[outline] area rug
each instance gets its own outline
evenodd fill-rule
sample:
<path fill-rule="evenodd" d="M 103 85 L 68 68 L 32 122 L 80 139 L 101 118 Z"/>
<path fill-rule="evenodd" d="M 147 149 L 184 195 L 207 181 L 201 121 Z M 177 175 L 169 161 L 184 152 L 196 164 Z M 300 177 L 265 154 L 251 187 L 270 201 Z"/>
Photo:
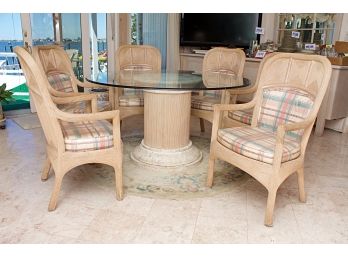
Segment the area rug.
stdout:
<path fill-rule="evenodd" d="M 36 114 L 24 114 L 26 115 L 22 115 L 14 117 L 9 117 L 21 127 L 26 130 L 35 129 L 35 128 L 39 128 L 41 127 L 40 122 Z"/>
<path fill-rule="evenodd" d="M 243 187 L 251 177 L 237 168 L 223 161 L 217 161 L 215 166 L 214 181 L 214 185 L 211 189 L 206 187 L 210 139 L 198 137 L 192 137 L 191 140 L 203 153 L 203 158 L 201 162 L 191 166 L 180 168 L 152 168 L 135 163 L 130 157 L 130 152 L 140 143 L 142 138 L 137 136 L 123 138 L 124 152 L 123 166 L 124 182 L 124 189 L 126 194 L 144 196 L 142 197 L 177 199 L 182 199 L 211 196 Z M 78 170 L 89 176 L 93 176 L 93 181 L 103 187 L 113 187 L 115 183 L 113 169 L 105 165 L 97 164 L 83 166 Z"/>

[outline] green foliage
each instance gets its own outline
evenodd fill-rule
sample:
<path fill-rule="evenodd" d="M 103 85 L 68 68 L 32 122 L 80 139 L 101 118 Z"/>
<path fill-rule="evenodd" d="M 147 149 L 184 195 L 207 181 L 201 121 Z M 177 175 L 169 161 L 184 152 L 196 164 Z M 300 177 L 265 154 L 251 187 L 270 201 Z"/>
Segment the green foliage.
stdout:
<path fill-rule="evenodd" d="M 12 94 L 14 93 L 8 90 L 6 90 L 6 83 L 3 83 L 0 87 L 0 102 L 3 101 L 7 102 L 11 100 L 13 100 Z"/>

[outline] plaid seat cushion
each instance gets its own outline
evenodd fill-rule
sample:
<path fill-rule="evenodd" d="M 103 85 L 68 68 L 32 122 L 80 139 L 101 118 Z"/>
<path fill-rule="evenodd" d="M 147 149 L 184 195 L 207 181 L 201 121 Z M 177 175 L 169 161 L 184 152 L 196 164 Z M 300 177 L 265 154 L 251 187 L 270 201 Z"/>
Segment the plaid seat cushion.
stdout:
<path fill-rule="evenodd" d="M 75 102 L 68 104 L 64 104 L 58 105 L 58 108 L 63 111 L 65 112 L 72 113 L 85 113 L 86 111 L 86 102 L 84 101 L 80 101 L 82 102 Z M 107 111 L 112 109 L 111 106 L 111 104 L 107 101 L 97 101 L 97 106 L 98 112 Z"/>
<path fill-rule="evenodd" d="M 104 149 L 113 147 L 113 143 L 112 124 L 105 120 L 98 120 L 100 121 L 77 122 L 68 122 L 62 121 L 60 122 L 63 134 L 65 145 L 66 151 L 78 152 L 79 151 L 87 151 Z"/>
<path fill-rule="evenodd" d="M 200 96 L 196 96 L 196 95 L 191 97 L 191 108 L 196 109 L 204 110 L 213 111 L 213 105 L 215 104 L 219 104 L 221 103 L 221 99 L 218 97 L 206 96 L 208 95 Z"/>
<path fill-rule="evenodd" d="M 73 89 L 70 77 L 70 75 L 68 74 L 57 72 L 49 72 L 51 73 L 47 74 L 47 78 L 50 84 L 55 90 L 63 92 L 73 92 Z"/>
<path fill-rule="evenodd" d="M 232 119 L 240 122 L 246 124 L 251 125 L 252 117 L 253 113 L 253 109 L 248 109 L 250 110 L 245 110 L 230 112 L 228 112 L 228 117 Z"/>
<path fill-rule="evenodd" d="M 222 129 L 218 130 L 218 135 L 217 139 L 221 144 L 235 152 L 249 158 L 259 161 L 267 163 L 272 164 L 274 158 L 276 142 L 276 135 L 273 133 L 259 128 L 245 127 L 238 127 L 234 128 L 230 128 Z M 290 161 L 297 158 L 300 154 L 300 143 L 296 140 L 286 137 L 284 140 L 284 145 L 282 157 L 282 162 Z"/>
<path fill-rule="evenodd" d="M 263 96 L 261 105 L 260 114 L 258 118 L 258 127 L 271 132 L 275 132 L 279 125 L 289 123 L 299 122 L 304 120 L 309 114 L 313 106 L 314 102 L 314 98 L 312 95 L 305 91 L 294 88 L 288 87 L 271 87 L 263 90 Z M 287 132 L 287 136 L 289 136 L 295 139 L 300 139 L 303 133 L 303 130 L 298 130 L 296 131 L 291 131 Z"/>
<path fill-rule="evenodd" d="M 144 97 L 143 95 L 139 95 L 133 94 L 135 95 L 123 95 L 119 97 L 119 106 L 127 107 L 132 106 L 144 106 Z"/>

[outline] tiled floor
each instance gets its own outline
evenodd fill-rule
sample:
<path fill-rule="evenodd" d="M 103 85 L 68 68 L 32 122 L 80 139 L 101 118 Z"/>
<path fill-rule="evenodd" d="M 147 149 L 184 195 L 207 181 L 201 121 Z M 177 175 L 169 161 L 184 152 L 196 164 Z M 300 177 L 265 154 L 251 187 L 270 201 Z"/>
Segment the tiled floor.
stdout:
<path fill-rule="evenodd" d="M 334 131 L 326 130 L 323 137 L 312 136 L 308 145 L 305 166 L 305 179 L 308 203 L 303 204 L 298 201 L 297 184 L 296 177 L 291 175 L 278 191 L 275 211 L 274 226 L 270 228 L 263 225 L 264 212 L 266 201 L 266 190 L 253 179 L 244 187 L 212 197 L 180 200 L 155 199 L 129 195 L 121 202 L 116 201 L 113 188 L 107 190 L 90 181 L 82 181 L 69 177 L 65 178 L 56 211 L 52 212 L 47 211 L 48 200 L 53 186 L 53 177 L 43 184 L 40 179 L 40 173 L 45 155 L 43 134 L 41 129 L 24 130 L 9 119 L 7 130 L 0 130 L 0 243 L 7 243 L 225 243 L 348 243 L 348 136 Z M 142 130 L 141 116 L 124 121 L 122 125 L 122 135 L 139 134 Z M 192 119 L 192 134 L 199 134 L 198 119 Z M 207 132 L 212 128 L 206 122 Z"/>

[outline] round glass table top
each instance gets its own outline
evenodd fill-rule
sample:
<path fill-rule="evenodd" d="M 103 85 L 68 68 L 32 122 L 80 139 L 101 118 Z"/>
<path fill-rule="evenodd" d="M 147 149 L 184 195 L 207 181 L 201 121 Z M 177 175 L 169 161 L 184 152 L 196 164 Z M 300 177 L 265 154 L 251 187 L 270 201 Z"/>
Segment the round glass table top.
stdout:
<path fill-rule="evenodd" d="M 142 71 L 140 70 L 125 70 L 116 75 L 116 79 L 112 82 L 107 81 L 106 79 L 99 76 L 97 79 L 87 78 L 87 81 L 101 85 L 113 87 L 126 88 L 130 88 L 168 90 L 215 90 L 230 89 L 248 86 L 251 84 L 248 79 L 242 77 L 238 77 L 230 73 L 213 72 L 206 73 L 204 83 L 202 79 L 202 75 L 191 71 L 167 72 Z"/>

